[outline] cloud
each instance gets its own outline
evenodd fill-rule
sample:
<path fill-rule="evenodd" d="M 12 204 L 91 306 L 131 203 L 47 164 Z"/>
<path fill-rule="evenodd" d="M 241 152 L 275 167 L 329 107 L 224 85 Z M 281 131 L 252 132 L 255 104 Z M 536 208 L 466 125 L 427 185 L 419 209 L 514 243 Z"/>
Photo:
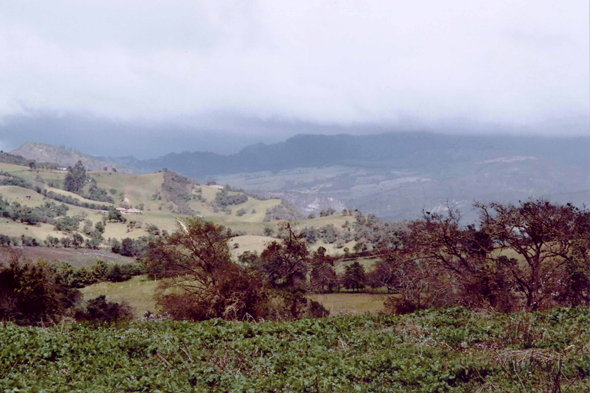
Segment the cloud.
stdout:
<path fill-rule="evenodd" d="M 65 1 L 5 2 L 0 6 L 0 52 L 5 60 L 0 63 L 0 117 L 33 116 L 40 110 L 63 115 L 84 115 L 127 122 L 210 122 L 220 118 L 251 118 L 263 121 L 297 121 L 321 124 L 397 124 L 409 118 L 430 126 L 456 118 L 475 123 L 493 123 L 521 126 L 588 116 L 589 54 L 588 1 L 557 2 L 544 0 L 477 2 L 465 1 L 261 1 L 109 1 L 75 2 Z"/>

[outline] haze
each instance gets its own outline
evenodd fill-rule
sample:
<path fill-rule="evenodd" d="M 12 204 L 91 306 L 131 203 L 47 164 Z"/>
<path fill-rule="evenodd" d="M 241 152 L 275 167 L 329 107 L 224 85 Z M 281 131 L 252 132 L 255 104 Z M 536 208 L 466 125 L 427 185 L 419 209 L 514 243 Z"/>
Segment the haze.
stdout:
<path fill-rule="evenodd" d="M 3 2 L 0 7 L 0 149 L 9 150 L 28 140 L 73 146 L 90 154 L 152 156 L 172 151 L 205 150 L 230 153 L 254 141 L 274 142 L 298 133 L 369 133 L 396 130 L 427 129 L 441 132 L 537 134 L 555 136 L 589 135 L 589 3 L 585 0 L 561 2 L 536 0 L 480 2 L 462 1 L 299 1 L 125 1 L 76 2 L 68 1 Z"/>

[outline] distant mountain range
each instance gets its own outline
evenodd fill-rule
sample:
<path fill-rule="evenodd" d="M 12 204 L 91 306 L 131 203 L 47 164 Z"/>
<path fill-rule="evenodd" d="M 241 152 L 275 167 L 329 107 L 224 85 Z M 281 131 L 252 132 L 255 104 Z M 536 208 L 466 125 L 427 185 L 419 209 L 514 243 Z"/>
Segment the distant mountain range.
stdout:
<path fill-rule="evenodd" d="M 227 156 L 205 152 L 172 153 L 155 159 L 139 160 L 132 157 L 100 159 L 141 172 L 151 172 L 167 168 L 201 181 L 213 180 L 254 192 L 282 194 L 301 209 L 311 211 L 322 200 L 326 206 L 357 208 L 390 220 L 412 219 L 420 215 L 422 210 L 442 210 L 448 205 L 462 209 L 468 221 L 473 218 L 471 208 L 473 201 L 490 201 L 513 202 L 531 197 L 549 197 L 561 202 L 573 198 L 572 202 L 590 204 L 590 138 L 555 138 L 500 136 L 464 136 L 423 133 L 387 133 L 376 135 L 355 136 L 347 135 L 299 135 L 280 143 L 251 145 L 235 154 Z M 15 153 L 30 159 L 21 148 Z"/>

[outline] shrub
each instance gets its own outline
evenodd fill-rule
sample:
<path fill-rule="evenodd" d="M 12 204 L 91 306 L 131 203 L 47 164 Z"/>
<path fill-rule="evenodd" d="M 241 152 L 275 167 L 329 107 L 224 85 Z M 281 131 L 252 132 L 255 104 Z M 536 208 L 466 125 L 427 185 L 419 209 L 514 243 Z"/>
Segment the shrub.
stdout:
<path fill-rule="evenodd" d="M 125 302 L 119 303 L 107 301 L 105 295 L 102 295 L 94 299 L 89 300 L 86 304 L 84 310 L 81 310 L 76 313 L 76 319 L 81 320 L 106 322 L 110 322 L 122 320 L 128 320 L 133 318 L 133 313 L 130 306 Z"/>
<path fill-rule="evenodd" d="M 62 283 L 57 273 L 50 267 L 48 263 L 41 259 L 35 262 L 25 261 L 20 263 L 20 255 L 14 252 L 7 264 L 0 264 L 0 320 L 8 320 L 20 324 L 27 325 L 47 323 L 51 324 L 57 321 L 59 317 L 69 314 L 80 298 L 80 292 Z"/>

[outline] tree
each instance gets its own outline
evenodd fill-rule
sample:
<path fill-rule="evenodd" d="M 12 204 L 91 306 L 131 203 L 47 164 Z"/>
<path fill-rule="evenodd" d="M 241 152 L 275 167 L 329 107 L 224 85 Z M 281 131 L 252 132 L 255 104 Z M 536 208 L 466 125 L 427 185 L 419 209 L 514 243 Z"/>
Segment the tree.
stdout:
<path fill-rule="evenodd" d="M 99 221 L 95 223 L 95 229 L 100 235 L 104 234 L 105 230 L 105 223 L 101 221 Z"/>
<path fill-rule="evenodd" d="M 108 213 L 107 218 L 108 221 L 122 222 L 126 222 L 126 220 L 122 215 L 120 211 L 115 209 L 111 209 Z"/>
<path fill-rule="evenodd" d="M 343 286 L 348 289 L 359 290 L 363 289 L 365 286 L 365 273 L 364 268 L 357 260 L 351 264 L 345 267 L 345 272 L 342 281 Z"/>
<path fill-rule="evenodd" d="M 160 282 L 156 296 L 159 305 L 176 319 L 203 320 L 213 318 L 240 319 L 250 318 L 259 319 L 265 315 L 267 295 L 264 282 L 257 271 L 246 266 L 238 265 L 231 260 L 231 256 L 227 242 L 230 236 L 229 232 L 222 226 L 207 222 L 200 218 L 190 218 L 179 223 L 178 230 L 169 236 L 160 238 L 150 245 L 148 271 L 158 271 L 163 280 Z"/>
<path fill-rule="evenodd" d="M 271 242 L 260 255 L 260 264 L 270 284 L 283 298 L 293 319 L 298 319 L 303 306 L 308 302 L 305 296 L 305 287 L 308 269 L 308 262 L 309 252 L 302 235 L 294 232 L 289 222 L 280 224 L 279 229 L 283 238 L 281 242 L 275 241 Z"/>
<path fill-rule="evenodd" d="M 85 310 L 77 313 L 76 317 L 77 319 L 98 321 L 105 322 L 110 322 L 120 320 L 127 320 L 133 318 L 133 314 L 130 306 L 125 301 L 120 304 L 115 302 L 108 302 L 105 295 L 101 295 L 96 298 L 91 299 L 86 303 Z"/>
<path fill-rule="evenodd" d="M 64 187 L 66 191 L 77 193 L 82 189 L 85 184 L 87 180 L 86 171 L 80 159 L 73 167 L 68 167 L 68 172 L 65 179 Z"/>
<path fill-rule="evenodd" d="M 310 285 L 313 291 L 321 293 L 325 291 L 332 292 L 334 286 L 338 285 L 338 278 L 334 269 L 334 262 L 333 258 L 326 254 L 326 249 L 323 247 L 319 247 L 317 251 L 312 254 L 311 261 Z"/>
<path fill-rule="evenodd" d="M 84 242 L 84 238 L 78 233 L 74 233 L 72 236 L 72 243 L 71 243 L 74 248 L 78 248 L 82 246 Z"/>
<path fill-rule="evenodd" d="M 531 200 L 518 205 L 493 203 L 488 205 L 475 204 L 480 209 L 482 231 L 494 241 L 497 253 L 488 255 L 488 259 L 505 268 L 514 285 L 514 291 L 526 297 L 526 307 L 533 310 L 541 308 L 550 300 L 570 299 L 575 304 L 589 304 L 588 269 L 590 254 L 590 211 L 577 208 L 570 204 L 563 206 L 553 204 L 545 200 Z M 518 259 L 506 255 L 506 251 L 518 255 Z"/>
<path fill-rule="evenodd" d="M 120 253 L 121 255 L 130 257 L 134 256 L 136 252 L 134 244 L 133 239 L 129 238 L 122 239 Z"/>
<path fill-rule="evenodd" d="M 589 239 L 590 211 L 569 205 L 555 205 L 543 200 L 531 200 L 517 204 L 475 204 L 480 212 L 479 226 L 460 227 L 460 215 L 451 208 L 446 215 L 425 213 L 424 219 L 411 223 L 404 247 L 405 258 L 419 260 L 430 265 L 433 270 L 441 268 L 449 275 L 448 286 L 453 286 L 459 303 L 469 306 L 490 306 L 500 310 L 509 311 L 517 306 L 531 310 L 549 307 L 553 304 L 588 304 L 590 300 L 588 292 Z"/>

